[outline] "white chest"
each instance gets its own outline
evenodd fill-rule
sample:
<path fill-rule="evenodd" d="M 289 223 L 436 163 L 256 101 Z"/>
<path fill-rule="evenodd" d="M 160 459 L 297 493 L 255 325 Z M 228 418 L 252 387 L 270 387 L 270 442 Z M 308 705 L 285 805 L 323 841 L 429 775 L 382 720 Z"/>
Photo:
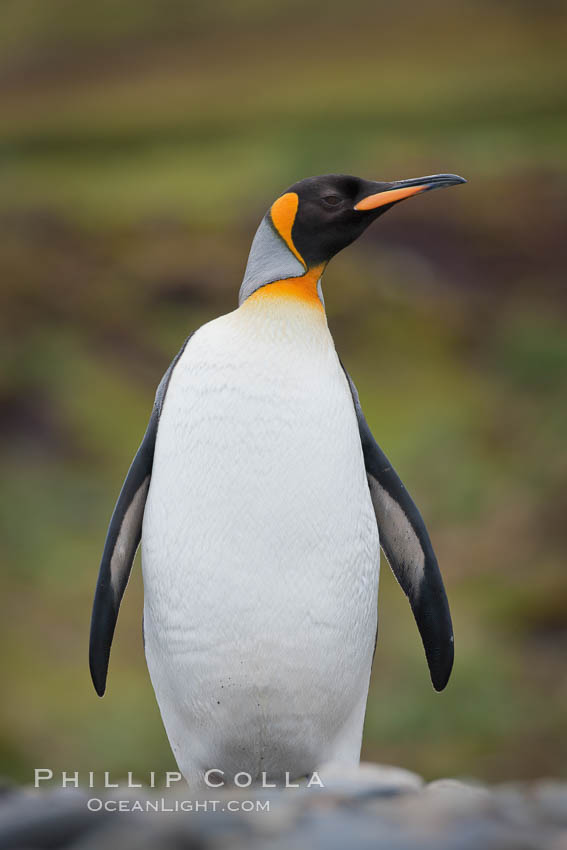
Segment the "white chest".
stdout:
<path fill-rule="evenodd" d="M 264 569 L 273 575 L 280 567 L 286 575 L 302 569 L 300 563 L 334 553 L 332 561 L 351 560 L 361 533 L 368 535 L 367 523 L 374 524 L 352 399 L 324 319 L 289 309 L 271 320 L 244 314 L 242 308 L 202 328 L 188 345 L 173 374 L 159 425 L 153 472 L 143 533 L 152 536 L 156 549 L 168 550 L 165 569 L 181 577 L 199 570 L 199 564 L 209 560 L 211 570 L 231 573 L 239 563 L 244 575 L 234 576 L 237 583 L 247 574 L 256 581 Z"/>
<path fill-rule="evenodd" d="M 143 558 L 147 653 L 155 689 L 174 690 L 194 717 L 205 711 L 203 700 L 229 686 L 253 706 L 303 693 L 310 705 L 335 693 L 338 670 L 345 679 L 337 702 L 353 700 L 352 689 L 366 688 L 374 640 L 379 556 L 377 529 L 368 489 L 352 399 L 323 317 L 291 307 L 270 319 L 239 310 L 205 326 L 191 339 L 173 374 L 160 420 L 143 530 Z"/>

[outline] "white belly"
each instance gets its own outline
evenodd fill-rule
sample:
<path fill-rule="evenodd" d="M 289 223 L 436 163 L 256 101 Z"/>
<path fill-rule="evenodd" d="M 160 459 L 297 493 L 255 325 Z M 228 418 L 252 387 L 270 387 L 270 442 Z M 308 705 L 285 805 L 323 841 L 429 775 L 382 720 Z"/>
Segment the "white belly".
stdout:
<path fill-rule="evenodd" d="M 142 550 L 145 597 L 144 620 L 147 663 L 175 758 L 190 782 L 210 768 L 280 777 L 287 771 L 300 776 L 332 757 L 358 758 L 364 710 L 375 638 L 379 559 L 378 534 L 368 489 L 352 399 L 324 319 L 311 307 L 294 302 L 281 305 L 270 317 L 246 306 L 203 327 L 191 340 L 174 371 L 159 424 L 152 477 L 144 516 Z"/>

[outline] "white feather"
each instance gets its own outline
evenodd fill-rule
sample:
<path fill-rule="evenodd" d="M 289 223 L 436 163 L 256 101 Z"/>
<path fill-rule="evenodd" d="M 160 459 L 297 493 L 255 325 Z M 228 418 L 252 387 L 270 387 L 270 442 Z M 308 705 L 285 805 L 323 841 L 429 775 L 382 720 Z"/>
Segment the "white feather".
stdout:
<path fill-rule="evenodd" d="M 223 769 L 227 775 L 245 771 L 257 779 L 264 770 L 269 777 L 302 776 L 328 760 L 358 761 L 377 620 L 379 542 L 351 395 L 320 306 L 293 298 L 250 298 L 237 310 L 202 327 L 190 341 L 172 375 L 159 426 L 151 483 L 144 516 L 142 550 L 145 595 L 144 617 L 146 654 L 151 678 L 174 754 L 189 783 L 196 784 L 207 769 Z"/>

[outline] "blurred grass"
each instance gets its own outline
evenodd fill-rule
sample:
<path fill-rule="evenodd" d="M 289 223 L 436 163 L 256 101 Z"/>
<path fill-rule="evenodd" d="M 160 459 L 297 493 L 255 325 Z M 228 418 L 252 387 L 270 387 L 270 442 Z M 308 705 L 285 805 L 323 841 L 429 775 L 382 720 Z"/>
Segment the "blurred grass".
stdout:
<path fill-rule="evenodd" d="M 433 694 L 410 610 L 385 566 L 381 585 L 380 632 L 365 732 L 365 757 L 402 764 L 428 775 L 455 774 L 497 779 L 567 774 L 567 683 L 564 672 L 567 632 L 566 528 L 567 336 L 564 235 L 567 187 L 564 4 L 520 2 L 390 3 L 218 3 L 211 8 L 167 0 L 107 1 L 91 7 L 64 0 L 5 0 L 0 21 L 0 215 L 3 233 L 0 319 L 6 350 L 0 385 L 2 475 L 0 544 L 6 612 L 0 624 L 3 694 L 0 710 L 0 772 L 28 782 L 33 766 L 142 773 L 174 767 L 145 669 L 141 641 L 141 580 L 136 567 L 117 628 L 107 697 L 99 702 L 89 682 L 86 658 L 91 597 L 109 513 L 150 411 L 155 385 L 191 329 L 234 306 L 250 240 L 263 209 L 283 188 L 303 176 L 337 170 L 385 179 L 452 170 L 471 179 L 466 187 L 403 204 L 333 263 L 325 276 L 326 306 L 338 349 L 356 380 L 372 428 L 424 512 L 446 579 L 455 622 L 457 660 L 453 679 L 444 695 Z"/>

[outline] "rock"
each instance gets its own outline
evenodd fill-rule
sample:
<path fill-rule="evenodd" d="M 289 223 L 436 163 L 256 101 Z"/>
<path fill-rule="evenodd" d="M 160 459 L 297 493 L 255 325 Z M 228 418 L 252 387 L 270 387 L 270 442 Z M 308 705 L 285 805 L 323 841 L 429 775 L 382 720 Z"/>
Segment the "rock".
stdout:
<path fill-rule="evenodd" d="M 533 790 L 533 795 L 539 807 L 540 814 L 544 816 L 547 820 L 565 828 L 567 831 L 567 783 L 563 783 L 548 781 L 542 781 L 535 786 Z"/>
<path fill-rule="evenodd" d="M 351 770 L 328 764 L 319 773 L 326 787 L 308 786 L 306 782 L 293 789 L 219 789 L 197 799 L 182 790 L 151 789 L 102 791 L 70 789 L 44 790 L 9 788 L 0 797 L 0 850 L 99 850 L 227 850 L 261 850 L 268 846 L 274 850 L 345 850 L 483 850 L 567 850 L 567 783 L 549 781 L 488 787 L 446 778 L 425 785 L 420 777 L 400 768 L 365 764 Z"/>
<path fill-rule="evenodd" d="M 416 774 L 402 768 L 366 763 L 347 768 L 341 765 L 331 764 L 322 766 L 319 772 L 321 779 L 324 783 L 324 788 L 319 790 L 329 793 L 345 793 L 350 796 L 367 794 L 372 795 L 393 796 L 404 793 L 419 791 L 425 785 L 423 779 Z"/>

